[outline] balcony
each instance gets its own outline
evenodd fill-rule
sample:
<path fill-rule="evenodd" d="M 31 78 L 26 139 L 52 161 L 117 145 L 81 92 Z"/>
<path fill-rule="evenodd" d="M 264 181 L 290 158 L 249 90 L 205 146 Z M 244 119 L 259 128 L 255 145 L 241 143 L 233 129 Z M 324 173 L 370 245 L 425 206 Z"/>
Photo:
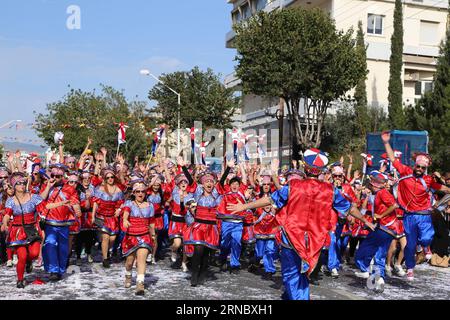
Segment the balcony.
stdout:
<path fill-rule="evenodd" d="M 224 84 L 226 88 L 234 88 L 239 89 L 237 88 L 241 83 L 241 79 L 238 78 L 234 72 L 230 74 L 226 76 L 225 75 Z"/>

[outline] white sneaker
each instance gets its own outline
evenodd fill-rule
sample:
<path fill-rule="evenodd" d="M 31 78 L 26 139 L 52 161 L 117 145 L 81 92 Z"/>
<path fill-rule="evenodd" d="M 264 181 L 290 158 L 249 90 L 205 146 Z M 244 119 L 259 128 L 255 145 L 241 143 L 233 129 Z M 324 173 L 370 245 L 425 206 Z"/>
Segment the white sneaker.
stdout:
<path fill-rule="evenodd" d="M 13 258 L 13 264 L 16 265 L 17 265 L 18 261 L 18 259 L 16 255 L 14 255 Z"/>
<path fill-rule="evenodd" d="M 91 256 L 93 255 L 88 255 L 87 257 L 88 263 L 93 263 L 94 261 L 93 257 Z"/>
<path fill-rule="evenodd" d="M 327 266 L 323 265 L 321 267 L 321 272 L 324 273 L 328 273 L 329 272 Z"/>
<path fill-rule="evenodd" d="M 146 261 L 147 263 L 151 264 L 153 259 L 152 258 L 152 254 L 148 254 Z"/>
<path fill-rule="evenodd" d="M 361 278 L 368 279 L 370 275 L 369 272 L 355 272 L 355 276 Z"/>
<path fill-rule="evenodd" d="M 375 291 L 379 293 L 382 293 L 384 290 L 385 283 L 383 278 L 381 277 L 377 279 L 375 283 Z"/>
<path fill-rule="evenodd" d="M 184 262 L 182 262 L 182 268 L 183 272 L 188 272 L 188 268 L 186 263 Z"/>
<path fill-rule="evenodd" d="M 338 270 L 335 268 L 334 267 L 331 271 L 331 277 L 334 278 L 338 278 L 339 276 Z"/>
<path fill-rule="evenodd" d="M 407 280 L 409 281 L 413 281 L 414 279 L 414 273 L 413 269 L 408 269 L 407 272 Z"/>
<path fill-rule="evenodd" d="M 395 272 L 396 272 L 398 276 L 403 277 L 406 275 L 406 274 L 401 265 L 394 265 Z"/>
<path fill-rule="evenodd" d="M 177 253 L 172 252 L 171 255 L 171 260 L 174 264 L 177 260 Z"/>
<path fill-rule="evenodd" d="M 388 265 L 386 265 L 385 268 L 386 275 L 389 277 L 392 277 L 392 267 Z"/>
<path fill-rule="evenodd" d="M 7 267 L 13 267 L 13 261 L 12 260 L 8 260 L 6 264 Z"/>

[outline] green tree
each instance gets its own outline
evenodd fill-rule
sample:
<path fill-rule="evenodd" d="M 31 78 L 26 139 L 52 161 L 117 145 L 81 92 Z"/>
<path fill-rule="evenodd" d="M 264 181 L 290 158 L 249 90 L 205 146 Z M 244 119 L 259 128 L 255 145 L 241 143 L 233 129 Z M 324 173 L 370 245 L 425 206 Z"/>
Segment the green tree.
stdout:
<path fill-rule="evenodd" d="M 54 140 L 54 133 L 60 131 L 64 133 L 64 150 L 75 155 L 81 154 L 89 136 L 93 139 L 92 148 L 97 149 L 103 146 L 109 150 L 110 161 L 114 155 L 118 144 L 117 140 L 119 124 L 121 121 L 130 127 L 126 130 L 127 144 L 121 145 L 120 150 L 130 160 L 137 156 L 144 157 L 149 151 L 149 138 L 146 134 L 150 128 L 149 122 L 145 117 L 145 103 L 136 101 L 128 102 L 123 93 L 108 86 L 101 86 L 101 95 L 94 91 L 88 92 L 72 89 L 59 101 L 47 104 L 47 114 L 36 114 L 36 130 L 38 134 L 49 146 L 56 147 Z"/>
<path fill-rule="evenodd" d="M 167 74 L 163 74 L 160 78 L 165 85 L 158 83 L 149 92 L 149 99 L 157 101 L 157 107 L 153 110 L 161 115 L 160 122 L 168 125 L 172 128 L 177 128 L 178 114 L 178 104 L 177 97 L 167 86 L 172 88 L 179 93 L 181 97 L 180 114 L 180 122 L 181 128 L 189 128 L 193 126 L 195 121 L 203 121 L 203 129 L 212 128 L 224 129 L 231 127 L 232 117 L 237 109 L 238 105 L 238 100 L 233 94 L 233 89 L 227 88 L 223 85 L 220 79 L 220 75 L 216 75 L 209 67 L 205 72 L 195 67 L 189 71 L 180 71 Z"/>
<path fill-rule="evenodd" d="M 359 131 L 359 135 L 365 137 L 367 132 L 369 129 L 370 120 L 368 112 L 367 104 L 366 77 L 362 77 L 358 82 L 355 88 L 354 98 L 356 103 L 354 104 L 355 110 L 356 119 Z M 359 21 L 357 34 L 356 49 L 360 55 L 364 57 L 363 68 L 367 71 L 366 52 L 367 48 L 365 44 L 364 37 L 364 33 L 362 27 L 362 21 Z"/>
<path fill-rule="evenodd" d="M 286 103 L 288 111 L 292 120 L 294 148 L 294 158 L 299 158 L 295 148 L 320 147 L 325 116 L 332 102 L 354 87 L 366 74 L 364 66 L 364 57 L 355 49 L 355 41 L 352 37 L 353 31 L 337 31 L 334 22 L 329 15 L 319 9 L 291 8 L 268 13 L 260 12 L 248 20 L 235 26 L 237 55 L 238 66 L 236 68 L 237 76 L 242 80 L 243 92 L 269 97 L 282 97 Z"/>
<path fill-rule="evenodd" d="M 332 159 L 338 159 L 344 155 L 353 154 L 354 164 L 353 168 L 361 168 L 362 162 L 360 154 L 366 151 L 366 135 L 362 135 L 356 107 L 352 107 L 353 101 L 342 101 L 340 109 L 334 114 L 327 115 L 325 123 L 325 137 L 321 146 L 330 153 Z M 367 109 L 368 117 L 371 119 L 365 129 L 366 132 L 377 132 L 382 131 L 388 128 L 388 120 L 387 115 L 382 108 L 376 107 L 370 107 Z"/>
<path fill-rule="evenodd" d="M 389 118 L 391 127 L 397 129 L 404 129 L 406 124 L 405 113 L 403 109 L 402 97 L 403 85 L 401 77 L 402 73 L 403 57 L 403 25 L 402 0 L 395 0 L 394 18 L 393 27 L 393 33 L 391 37 L 390 75 L 388 87 Z"/>
<path fill-rule="evenodd" d="M 407 116 L 410 129 L 415 130 L 427 130 L 429 133 L 429 150 L 433 160 L 433 167 L 440 170 L 450 171 L 450 138 L 450 44 L 450 30 L 447 30 L 446 39 L 440 46 L 440 55 L 437 62 L 437 70 L 434 76 L 433 90 L 424 94 L 417 104 L 407 109 Z"/>

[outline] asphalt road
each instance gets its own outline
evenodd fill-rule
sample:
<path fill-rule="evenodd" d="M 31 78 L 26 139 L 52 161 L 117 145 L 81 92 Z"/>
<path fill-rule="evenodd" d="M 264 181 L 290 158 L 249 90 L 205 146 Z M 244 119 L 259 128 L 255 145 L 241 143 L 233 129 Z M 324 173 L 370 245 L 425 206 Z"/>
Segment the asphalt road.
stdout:
<path fill-rule="evenodd" d="M 142 297 L 134 296 L 134 279 L 132 289 L 123 288 L 124 274 L 123 262 L 113 263 L 111 269 L 103 269 L 101 263 L 97 262 L 90 264 L 84 259 L 81 267 L 71 266 L 68 273 L 59 283 L 28 284 L 24 290 L 15 288 L 16 280 L 15 268 L 0 267 L 0 290 L 2 299 L 26 300 L 30 299 L 49 300 L 125 300 L 133 299 L 142 300 L 170 300 L 174 299 L 189 300 L 195 299 L 204 300 L 240 300 L 244 299 L 255 300 L 280 300 L 283 288 L 279 270 L 272 280 L 262 280 L 262 270 L 255 273 L 242 270 L 239 275 L 232 275 L 227 272 L 220 272 L 217 267 L 210 267 L 208 279 L 205 285 L 194 288 L 190 286 L 189 273 L 185 273 L 178 269 L 171 269 L 168 257 L 154 265 L 147 266 L 146 285 L 146 294 Z M 338 279 L 332 279 L 324 275 L 318 286 L 311 286 L 311 299 L 316 300 L 411 300 L 416 299 L 431 300 L 450 300 L 450 269 L 435 268 L 423 263 L 416 269 L 416 280 L 410 283 L 404 278 L 395 277 L 387 279 L 384 292 L 379 294 L 367 289 L 365 280 L 357 278 L 352 274 L 356 270 L 345 264 Z M 31 274 L 26 275 L 26 281 L 31 282 L 38 278 L 45 281 L 49 278 L 41 268 L 35 268 Z M 96 255 L 96 262 L 101 259 Z"/>

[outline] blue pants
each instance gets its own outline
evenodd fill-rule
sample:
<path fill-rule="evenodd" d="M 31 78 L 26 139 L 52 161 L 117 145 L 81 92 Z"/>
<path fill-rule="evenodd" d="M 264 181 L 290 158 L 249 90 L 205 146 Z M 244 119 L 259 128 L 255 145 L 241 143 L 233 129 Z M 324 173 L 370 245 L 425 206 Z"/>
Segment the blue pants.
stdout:
<path fill-rule="evenodd" d="M 283 282 L 286 291 L 285 292 L 289 300 L 309 300 L 310 296 L 309 283 L 307 278 L 306 273 L 301 274 L 301 268 L 302 262 L 299 256 L 294 250 L 282 247 L 280 257 Z"/>
<path fill-rule="evenodd" d="M 42 250 L 43 261 L 45 270 L 50 273 L 56 273 L 61 275 L 65 273 L 68 260 L 69 252 L 69 226 L 55 226 L 45 225 L 45 238 Z"/>
<path fill-rule="evenodd" d="M 330 237 L 331 239 L 329 249 L 328 259 L 328 263 L 327 265 L 329 270 L 335 269 L 339 270 L 341 262 L 341 244 L 341 236 L 340 238 L 344 225 L 345 224 L 340 224 L 338 223 L 336 227 L 336 231 L 334 232 L 330 232 Z"/>
<path fill-rule="evenodd" d="M 220 255 L 221 260 L 226 260 L 227 256 L 231 252 L 231 256 L 230 265 L 232 268 L 236 268 L 240 267 L 240 262 L 239 260 L 241 252 L 241 241 L 243 229 L 243 223 L 237 223 L 225 221 L 222 221 L 221 230 Z"/>
<path fill-rule="evenodd" d="M 379 271 L 378 272 L 381 277 L 385 279 L 385 266 L 387 253 L 391 243 L 393 239 L 393 237 L 387 233 L 379 229 L 374 230 L 376 231 L 370 233 L 365 240 L 360 246 L 357 251 L 355 257 L 355 263 L 358 268 L 363 272 L 368 272 L 371 260 L 374 258 L 375 272 Z"/>
<path fill-rule="evenodd" d="M 340 247 L 341 263 L 342 261 L 342 257 L 345 253 L 345 252 L 350 240 L 350 236 L 342 236 L 342 234 L 340 240 L 339 238 L 340 243 Z"/>
<path fill-rule="evenodd" d="M 404 252 L 405 257 L 405 261 L 407 269 L 413 269 L 416 263 L 415 259 L 416 247 L 419 243 L 422 247 L 426 247 L 430 245 L 433 239 L 435 232 L 432 223 L 431 215 L 419 215 L 405 214 L 403 222 L 406 236 L 407 243 Z"/>
<path fill-rule="evenodd" d="M 256 250 L 256 256 L 258 260 L 263 259 L 264 268 L 266 273 L 272 273 L 276 272 L 276 267 L 275 269 L 274 261 L 278 256 L 278 252 L 275 240 L 273 239 L 258 239 L 256 242 L 255 252 Z"/>

